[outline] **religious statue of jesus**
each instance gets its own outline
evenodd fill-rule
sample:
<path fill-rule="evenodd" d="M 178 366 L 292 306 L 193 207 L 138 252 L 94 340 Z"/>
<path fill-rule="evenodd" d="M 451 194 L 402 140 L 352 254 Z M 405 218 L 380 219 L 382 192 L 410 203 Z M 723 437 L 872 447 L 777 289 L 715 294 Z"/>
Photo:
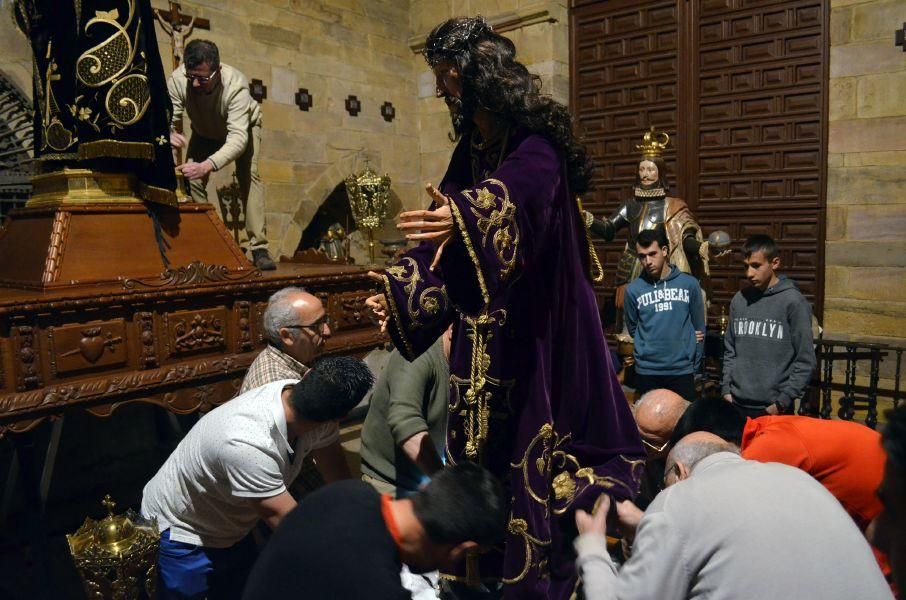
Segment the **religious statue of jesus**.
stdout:
<path fill-rule="evenodd" d="M 367 302 L 383 322 L 400 352 L 410 361 L 428 349 L 450 323 L 454 323 L 446 464 L 474 461 L 483 465 L 502 480 L 511 501 L 505 546 L 469 556 L 465 563 L 443 575 L 450 585 L 483 586 L 512 599 L 568 599 L 576 589 L 576 574 L 567 543 L 575 509 L 591 510 L 605 493 L 621 500 L 636 496 L 645 455 L 629 408 L 610 361 L 591 282 L 589 245 L 576 197 L 589 188 L 591 170 L 584 147 L 575 138 L 567 108 L 540 93 L 537 79 L 516 58 L 516 46 L 479 17 L 450 19 L 436 27 L 426 39 L 425 56 L 436 77 L 436 94 L 447 104 L 458 143 L 439 187 L 426 186 L 434 202 L 432 208 L 402 213 L 400 229 L 422 243 L 379 276 L 384 291 Z"/>

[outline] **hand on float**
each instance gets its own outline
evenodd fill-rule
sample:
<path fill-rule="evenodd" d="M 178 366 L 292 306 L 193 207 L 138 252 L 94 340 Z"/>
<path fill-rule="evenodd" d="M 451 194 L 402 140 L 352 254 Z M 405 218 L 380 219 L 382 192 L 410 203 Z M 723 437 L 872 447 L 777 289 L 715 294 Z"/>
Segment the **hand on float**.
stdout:
<path fill-rule="evenodd" d="M 189 161 L 177 167 L 189 181 L 201 180 L 208 176 L 213 169 L 213 163 L 209 160 L 207 160 L 197 163 L 190 160 Z"/>
<path fill-rule="evenodd" d="M 400 214 L 400 222 L 397 228 L 406 235 L 407 240 L 430 240 L 437 248 L 430 270 L 434 270 L 440 259 L 444 248 L 454 234 L 454 226 L 452 212 L 450 205 L 450 199 L 431 184 L 426 182 L 425 188 L 434 201 L 435 210 L 424 210 L 408 211 Z M 410 231 L 418 231 L 415 233 L 407 233 Z"/>
<path fill-rule="evenodd" d="M 186 147 L 187 141 L 184 135 L 172 129 L 169 136 L 171 146 L 178 149 Z"/>
<path fill-rule="evenodd" d="M 580 535 L 589 533 L 602 535 L 606 535 L 606 518 L 610 509 L 611 501 L 610 497 L 606 494 L 602 494 L 592 515 L 581 509 L 576 510 L 575 519 L 578 531 Z"/>
<path fill-rule="evenodd" d="M 388 307 L 386 297 L 384 293 L 380 293 L 366 298 L 366 307 L 369 308 L 378 320 L 382 333 L 386 332 L 388 316 Z M 370 270 L 367 274 L 368 277 L 378 282 L 384 282 L 381 275 Z"/>

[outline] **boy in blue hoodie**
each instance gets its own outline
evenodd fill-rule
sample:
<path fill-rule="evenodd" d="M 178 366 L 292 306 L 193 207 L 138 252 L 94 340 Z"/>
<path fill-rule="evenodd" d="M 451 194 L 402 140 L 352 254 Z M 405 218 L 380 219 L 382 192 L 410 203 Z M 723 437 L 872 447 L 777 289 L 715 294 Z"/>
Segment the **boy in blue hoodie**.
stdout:
<path fill-rule="evenodd" d="M 627 287 L 624 305 L 624 314 L 629 333 L 633 336 L 636 379 L 636 392 L 639 397 L 651 389 L 670 389 L 690 402 L 696 399 L 694 376 L 700 369 L 705 328 L 705 311 L 702 293 L 697 279 L 679 270 L 667 260 L 669 250 L 666 232 L 661 226 L 638 233 L 636 251 L 643 270 L 641 275 Z"/>
<path fill-rule="evenodd" d="M 804 397 L 816 364 L 811 324 L 811 307 L 792 280 L 776 273 L 780 266 L 779 252 L 774 240 L 766 235 L 755 235 L 748 239 L 743 248 L 747 278 L 752 285 L 738 292 L 731 301 L 729 315 L 730 325 L 726 332 L 722 382 L 722 392 L 724 399 L 738 406 L 750 417 L 778 414 L 791 411 L 795 400 Z"/>

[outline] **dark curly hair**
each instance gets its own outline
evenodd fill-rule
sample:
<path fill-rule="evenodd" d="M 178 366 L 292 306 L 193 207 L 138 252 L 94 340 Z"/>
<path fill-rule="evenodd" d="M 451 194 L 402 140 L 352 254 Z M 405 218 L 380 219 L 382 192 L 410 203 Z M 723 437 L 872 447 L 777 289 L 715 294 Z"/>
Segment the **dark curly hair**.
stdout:
<path fill-rule="evenodd" d="M 565 106 L 540 93 L 540 78 L 530 73 L 523 64 L 515 60 L 516 50 L 513 42 L 497 33 L 480 17 L 454 17 L 435 27 L 426 39 L 425 58 L 432 67 L 444 61 L 454 64 L 462 77 L 463 91 L 462 105 L 464 116 L 470 117 L 480 107 L 510 123 L 546 137 L 566 158 L 570 190 L 579 195 L 589 190 L 593 166 L 583 145 L 575 136 L 571 117 Z M 454 119 L 454 127 L 457 137 L 470 133 L 475 125 L 469 117 L 458 121 Z"/>

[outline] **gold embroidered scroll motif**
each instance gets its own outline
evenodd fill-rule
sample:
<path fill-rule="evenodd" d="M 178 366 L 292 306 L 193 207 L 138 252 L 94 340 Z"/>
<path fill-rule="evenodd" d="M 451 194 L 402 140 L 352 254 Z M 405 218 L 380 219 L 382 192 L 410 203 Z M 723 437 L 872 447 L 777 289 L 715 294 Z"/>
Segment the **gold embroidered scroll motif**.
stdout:
<path fill-rule="evenodd" d="M 569 509 L 576 498 L 587 488 L 591 486 L 598 486 L 608 490 L 617 486 L 622 487 L 632 496 L 638 491 L 621 480 L 614 477 L 597 475 L 591 467 L 582 467 L 576 457 L 563 451 L 553 451 L 553 459 L 558 468 L 563 469 L 554 479 L 553 486 L 557 507 L 553 510 L 554 514 L 562 515 Z M 619 455 L 620 459 L 629 465 L 632 481 L 638 482 L 645 464 L 645 459 L 630 459 L 623 455 Z M 570 467 L 575 468 L 571 473 Z"/>
<path fill-rule="evenodd" d="M 546 565 L 546 561 L 540 557 L 543 548 L 549 547 L 551 543 L 550 540 L 545 541 L 531 535 L 528 531 L 528 523 L 525 519 L 511 517 L 508 524 L 508 532 L 513 535 L 521 537 L 524 543 L 525 561 L 522 570 L 515 577 L 509 578 L 502 578 L 503 584 L 513 584 L 518 582 L 525 578 L 533 567 L 539 569 L 543 575 Z"/>
<path fill-rule="evenodd" d="M 549 516 L 550 506 L 550 489 L 554 491 L 555 498 L 560 499 L 570 492 L 570 484 L 574 492 L 575 484 L 569 476 L 563 480 L 562 473 L 556 477 L 549 487 L 548 483 L 554 457 L 566 454 L 556 449 L 567 442 L 571 437 L 570 433 L 561 438 L 550 423 L 545 423 L 526 448 L 523 458 L 519 463 L 511 463 L 510 466 L 521 471 L 524 487 L 529 497 L 545 507 L 545 516 Z M 532 487 L 531 480 L 531 470 L 533 466 L 545 482 L 545 489 L 540 492 Z M 540 454 L 534 461 L 530 460 L 540 442 L 541 446 Z"/>
<path fill-rule="evenodd" d="M 124 25 L 119 23 L 119 11 L 115 8 L 109 11 L 97 11 L 94 17 L 85 24 L 85 34 L 97 26 L 107 26 L 113 28 L 114 33 L 105 40 L 82 53 L 76 62 L 76 75 L 81 82 L 90 87 L 99 87 L 112 81 L 128 69 L 133 62 L 135 50 L 135 45 L 129 36 L 128 29 L 134 19 L 135 0 L 127 0 L 128 12 Z M 136 29 L 136 39 L 138 34 L 138 29 Z"/>
<path fill-rule="evenodd" d="M 488 237 L 491 236 L 491 245 L 501 266 L 500 277 L 507 278 L 514 269 L 520 236 L 519 227 L 515 217 L 516 205 L 511 202 L 508 189 L 502 181 L 495 179 L 486 179 L 477 190 L 465 190 L 461 193 L 471 204 L 470 210 L 477 220 L 477 226 L 482 235 L 481 246 L 488 246 Z M 501 197 L 489 190 L 489 186 L 496 186 L 503 192 Z"/>
<path fill-rule="evenodd" d="M 434 317 L 446 311 L 448 299 L 444 287 L 431 286 L 418 293 L 418 284 L 421 280 L 418 264 L 412 257 L 403 257 L 400 263 L 385 270 L 386 274 L 403 285 L 403 290 L 407 295 L 407 309 L 410 322 L 409 329 L 413 330 L 427 324 L 423 317 Z"/>
<path fill-rule="evenodd" d="M 76 62 L 76 75 L 80 82 L 91 88 L 98 88 L 111 83 L 104 100 L 104 107 L 112 123 L 111 129 L 127 127 L 136 123 L 143 117 L 150 105 L 151 93 L 145 65 L 146 58 L 142 52 L 142 66 L 135 65 L 136 52 L 142 20 L 136 14 L 136 0 L 126 0 L 127 16 L 124 23 L 120 23 L 120 12 L 117 8 L 107 11 L 98 11 L 85 25 L 86 35 L 92 29 L 103 28 L 112 29 L 113 33 L 102 42 L 83 52 Z M 135 25 L 134 39 L 130 38 L 129 31 L 134 19 Z"/>

